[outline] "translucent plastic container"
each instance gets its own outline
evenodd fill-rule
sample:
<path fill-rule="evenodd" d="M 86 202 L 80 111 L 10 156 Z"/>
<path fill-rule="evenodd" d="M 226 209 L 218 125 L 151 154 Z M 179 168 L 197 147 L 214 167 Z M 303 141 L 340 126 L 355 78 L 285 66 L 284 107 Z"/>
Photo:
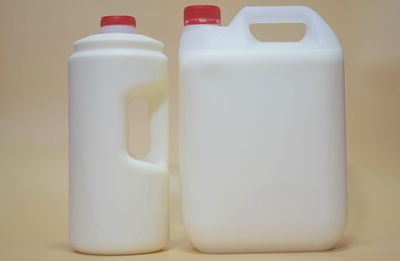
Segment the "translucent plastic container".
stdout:
<path fill-rule="evenodd" d="M 167 72 L 167 57 L 162 53 L 163 43 L 145 36 L 135 33 L 135 22 L 133 17 L 119 16 L 111 16 L 102 18 L 102 33 L 86 37 L 74 43 L 74 52 L 69 59 L 69 119 L 70 217 L 70 241 L 73 248 L 78 251 L 99 254 L 125 254 L 151 252 L 162 249 L 168 240 L 168 107 Z M 143 157 L 132 156 L 128 149 L 129 127 L 136 128 L 141 126 L 129 126 L 130 116 L 128 107 L 138 102 L 147 107 L 149 127 L 149 152 Z"/>
<path fill-rule="evenodd" d="M 182 177 L 182 202 L 185 227 L 191 241 L 198 250 L 212 252 L 313 251 L 332 248 L 342 236 L 346 222 L 346 164 L 343 56 L 341 47 L 334 33 L 324 20 L 312 9 L 300 6 L 244 7 L 228 26 L 220 26 L 219 8 L 211 6 L 192 6 L 185 9 L 185 24 L 180 43 L 180 90 L 181 112 L 180 135 L 180 170 Z M 257 23 L 303 23 L 307 26 L 304 37 L 299 42 L 261 42 L 255 39 L 249 29 L 249 25 Z"/>

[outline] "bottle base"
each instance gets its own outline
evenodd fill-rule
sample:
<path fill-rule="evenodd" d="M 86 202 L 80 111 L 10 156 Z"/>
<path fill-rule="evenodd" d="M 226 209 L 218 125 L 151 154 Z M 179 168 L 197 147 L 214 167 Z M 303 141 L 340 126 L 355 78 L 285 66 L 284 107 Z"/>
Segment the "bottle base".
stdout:
<path fill-rule="evenodd" d="M 157 244 L 148 245 L 150 246 L 132 247 L 128 248 L 124 247 L 119 248 L 119 247 L 106 248 L 102 247 L 100 248 L 83 246 L 79 246 L 72 243 L 70 243 L 71 246 L 73 250 L 79 253 L 85 254 L 98 255 L 130 255 L 145 254 L 157 252 L 161 251 L 165 248 L 166 244 L 166 242 L 161 242 Z"/>

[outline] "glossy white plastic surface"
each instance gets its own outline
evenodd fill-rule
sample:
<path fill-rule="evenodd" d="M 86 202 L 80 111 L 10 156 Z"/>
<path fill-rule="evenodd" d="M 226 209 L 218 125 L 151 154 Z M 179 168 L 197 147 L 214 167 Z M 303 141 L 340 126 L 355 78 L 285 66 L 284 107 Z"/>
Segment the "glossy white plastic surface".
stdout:
<path fill-rule="evenodd" d="M 167 57 L 162 53 L 163 43 L 142 35 L 129 33 L 114 33 L 106 33 L 89 36 L 74 43 L 74 52 L 69 59 L 69 162 L 70 178 L 69 182 L 70 194 L 70 243 L 75 250 L 88 253 L 103 254 L 125 254 L 151 252 L 162 249 L 168 241 L 168 120 Z M 140 159 L 132 157 L 128 151 L 128 105 L 134 98 L 144 96 L 149 101 L 150 133 L 150 149 L 146 157 Z"/>
<path fill-rule="evenodd" d="M 180 43 L 180 99 L 181 103 L 180 144 L 180 165 L 182 192 L 183 217 L 186 230 L 193 245 L 200 251 L 215 252 L 314 251 L 332 248 L 340 238 L 346 225 L 346 169 L 343 56 L 341 47 L 334 33 L 322 18 L 310 8 L 298 6 L 281 7 L 244 7 L 228 26 L 206 25 L 185 26 Z M 249 25 L 254 23 L 305 23 L 307 28 L 303 39 L 298 42 L 260 42 L 250 33 Z"/>

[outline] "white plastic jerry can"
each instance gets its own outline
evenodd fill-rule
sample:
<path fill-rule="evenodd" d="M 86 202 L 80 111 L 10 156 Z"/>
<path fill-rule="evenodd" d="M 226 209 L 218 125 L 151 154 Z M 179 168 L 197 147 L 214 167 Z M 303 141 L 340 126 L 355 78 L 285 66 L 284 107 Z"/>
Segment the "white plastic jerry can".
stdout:
<path fill-rule="evenodd" d="M 75 250 L 88 253 L 103 254 L 119 254 L 142 253 L 160 250 L 166 245 L 168 238 L 168 169 L 167 165 L 168 153 L 168 116 L 167 57 L 162 53 L 163 43 L 135 32 L 135 21 L 133 17 L 125 16 L 109 16 L 102 18 L 102 33 L 86 37 L 74 43 L 74 52 L 69 59 L 69 120 L 70 218 L 70 243 Z M 148 117 L 149 133 L 149 151 L 143 158 L 131 154 L 127 142 L 141 132 L 141 122 L 131 118 L 138 113 L 130 110 L 132 106 L 145 114 L 144 120 Z"/>
<path fill-rule="evenodd" d="M 312 9 L 300 6 L 244 7 L 228 26 L 221 26 L 218 6 L 190 6 L 185 9 L 185 25 L 180 43 L 181 118 L 180 129 L 180 165 L 182 192 L 183 219 L 190 240 L 198 250 L 209 252 L 313 251 L 329 249 L 335 246 L 344 231 L 346 220 L 346 167 L 343 57 L 341 47 L 334 33 L 324 20 Z M 303 39 L 297 42 L 261 42 L 255 39 L 249 29 L 249 25 L 257 23 L 305 23 L 306 31 Z"/>

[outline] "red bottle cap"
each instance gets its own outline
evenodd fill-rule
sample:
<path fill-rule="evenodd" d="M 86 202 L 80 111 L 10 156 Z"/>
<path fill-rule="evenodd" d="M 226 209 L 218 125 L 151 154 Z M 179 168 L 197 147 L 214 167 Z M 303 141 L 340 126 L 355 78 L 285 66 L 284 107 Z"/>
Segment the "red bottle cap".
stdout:
<path fill-rule="evenodd" d="M 220 10 L 218 6 L 208 5 L 194 5 L 190 6 L 187 6 L 184 10 L 184 25 L 205 24 L 211 24 L 220 25 L 221 23 L 221 19 Z"/>
<path fill-rule="evenodd" d="M 134 17 L 130 16 L 105 16 L 101 18 L 101 26 L 121 25 L 126 25 L 136 27 L 136 21 Z"/>

